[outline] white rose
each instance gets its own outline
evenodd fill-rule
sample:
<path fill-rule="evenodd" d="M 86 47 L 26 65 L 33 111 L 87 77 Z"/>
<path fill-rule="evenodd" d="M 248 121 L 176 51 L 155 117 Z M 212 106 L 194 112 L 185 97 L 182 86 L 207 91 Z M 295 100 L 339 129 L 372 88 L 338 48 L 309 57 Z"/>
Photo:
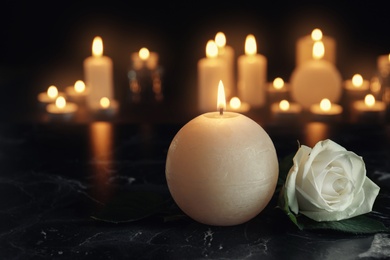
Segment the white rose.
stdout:
<path fill-rule="evenodd" d="M 380 189 L 379 187 L 366 176 L 366 170 L 364 162 L 361 157 L 339 145 L 331 140 L 325 140 L 317 143 L 312 149 L 302 144 L 293 158 L 293 165 L 288 174 L 285 185 L 285 190 L 289 206 L 292 212 L 296 214 L 300 213 L 316 221 L 336 221 L 349 218 L 370 212 Z"/>

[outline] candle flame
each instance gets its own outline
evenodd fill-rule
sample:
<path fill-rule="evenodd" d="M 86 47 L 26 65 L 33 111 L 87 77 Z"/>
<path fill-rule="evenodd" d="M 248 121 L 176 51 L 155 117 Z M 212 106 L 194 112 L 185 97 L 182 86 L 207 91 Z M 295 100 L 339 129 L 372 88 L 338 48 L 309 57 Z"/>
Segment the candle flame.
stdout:
<path fill-rule="evenodd" d="M 95 57 L 101 57 L 103 54 L 103 42 L 101 37 L 100 36 L 96 36 L 93 41 L 92 48 L 92 55 Z"/>
<path fill-rule="evenodd" d="M 367 106 L 369 107 L 373 107 L 375 104 L 375 97 L 371 94 L 367 94 L 365 97 L 364 101 Z"/>
<path fill-rule="evenodd" d="M 220 111 L 221 115 L 226 108 L 226 99 L 225 95 L 224 86 L 222 82 L 222 80 L 219 81 L 218 89 L 217 104 L 217 109 Z"/>
<path fill-rule="evenodd" d="M 80 93 L 84 92 L 85 90 L 85 83 L 81 80 L 77 80 L 74 85 L 74 88 L 75 92 Z"/>
<path fill-rule="evenodd" d="M 57 88 L 53 85 L 49 86 L 47 90 L 47 94 L 50 98 L 54 99 L 58 96 L 58 92 Z"/>
<path fill-rule="evenodd" d="M 245 53 L 248 55 L 253 55 L 257 53 L 257 46 L 255 38 L 253 34 L 248 34 L 250 35 L 247 35 L 245 43 Z"/>
<path fill-rule="evenodd" d="M 357 88 L 362 87 L 363 83 L 363 77 L 359 74 L 355 74 L 354 76 L 353 74 L 352 81 L 353 86 Z"/>
<path fill-rule="evenodd" d="M 215 42 L 219 48 L 221 48 L 225 46 L 226 44 L 226 38 L 224 33 L 222 32 L 218 32 L 215 37 Z"/>
<path fill-rule="evenodd" d="M 150 51 L 146 48 L 144 47 L 140 49 L 139 52 L 139 57 L 143 60 L 144 60 L 148 59 L 150 55 Z"/>
<path fill-rule="evenodd" d="M 321 30 L 317 28 L 313 30 L 311 34 L 311 37 L 313 41 L 318 41 L 322 40 L 323 34 Z"/>
<path fill-rule="evenodd" d="M 109 107 L 110 105 L 110 100 L 106 97 L 104 97 L 100 99 L 100 106 L 105 109 Z"/>
<path fill-rule="evenodd" d="M 230 107 L 234 109 L 237 109 L 241 107 L 241 102 L 239 98 L 238 97 L 235 97 L 231 98 L 231 99 L 229 103 Z"/>
<path fill-rule="evenodd" d="M 218 47 L 215 42 L 214 40 L 209 40 L 206 45 L 206 57 L 210 58 L 214 58 L 218 56 Z"/>
<path fill-rule="evenodd" d="M 274 79 L 273 84 L 274 88 L 277 89 L 282 89 L 284 85 L 284 80 L 282 78 L 278 77 Z"/>
<path fill-rule="evenodd" d="M 279 107 L 282 111 L 287 111 L 290 107 L 290 103 L 286 100 L 282 100 L 281 102 L 280 100 Z"/>
<path fill-rule="evenodd" d="M 60 96 L 58 97 L 57 98 L 55 102 L 56 107 L 60 109 L 64 109 L 66 105 L 66 101 L 64 97 Z"/>
<path fill-rule="evenodd" d="M 321 100 L 320 105 L 320 109 L 323 111 L 329 111 L 331 108 L 331 103 L 329 99 L 325 98 Z"/>
<path fill-rule="evenodd" d="M 313 46 L 312 54 L 314 59 L 318 59 L 316 60 L 323 58 L 325 53 L 325 49 L 324 45 L 322 41 L 316 41 Z"/>

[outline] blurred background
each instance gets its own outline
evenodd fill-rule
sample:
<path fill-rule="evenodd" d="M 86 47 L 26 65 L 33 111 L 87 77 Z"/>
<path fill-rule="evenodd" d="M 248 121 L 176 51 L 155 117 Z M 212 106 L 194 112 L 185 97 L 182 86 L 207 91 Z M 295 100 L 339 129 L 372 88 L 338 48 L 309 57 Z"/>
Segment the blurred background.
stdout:
<path fill-rule="evenodd" d="M 127 72 L 130 64 L 130 54 L 144 47 L 159 54 L 164 74 L 163 89 L 166 101 L 194 107 L 196 100 L 196 68 L 198 60 L 205 56 L 205 47 L 208 40 L 213 38 L 218 31 L 224 32 L 227 38 L 227 44 L 234 48 L 236 57 L 243 54 L 246 35 L 251 33 L 256 37 L 258 52 L 266 56 L 268 61 L 268 81 L 278 76 L 288 80 L 295 66 L 295 45 L 298 38 L 310 34 L 314 28 L 320 28 L 324 34 L 336 38 L 336 64 L 344 79 L 351 78 L 353 74 L 359 73 L 368 78 L 376 73 L 376 57 L 390 52 L 390 25 L 388 5 L 383 1 L 288 1 L 259 1 L 255 3 L 243 0 L 239 3 L 215 2 L 210 6 L 210 2 L 182 3 L 166 2 L 162 3 L 146 2 L 135 4 L 131 1 L 53 1 L 49 2 L 33 1 L 7 1 L 2 2 L 0 9 L 1 47 L 0 61 L 1 113 L 1 120 L 20 119 L 36 105 L 38 93 L 46 90 L 49 85 L 55 85 L 60 89 L 73 85 L 76 80 L 83 79 L 83 60 L 90 55 L 93 38 L 98 35 L 102 37 L 104 46 L 104 54 L 112 58 L 114 63 L 115 96 L 125 95 L 128 90 Z"/>

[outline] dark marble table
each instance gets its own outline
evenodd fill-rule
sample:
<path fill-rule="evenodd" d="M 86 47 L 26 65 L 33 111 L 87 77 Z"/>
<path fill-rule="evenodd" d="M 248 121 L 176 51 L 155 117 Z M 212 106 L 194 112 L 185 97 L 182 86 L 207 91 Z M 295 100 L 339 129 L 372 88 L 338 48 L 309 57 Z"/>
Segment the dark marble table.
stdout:
<path fill-rule="evenodd" d="M 165 161 L 170 141 L 186 121 L 168 122 L 161 120 L 149 121 L 94 120 L 87 122 L 64 122 L 39 120 L 35 122 L 1 122 L 0 128 L 0 259 L 379 259 L 390 258 L 390 234 L 385 232 L 370 234 L 356 235 L 327 231 L 317 231 L 299 230 L 274 207 L 274 198 L 267 208 L 256 217 L 244 224 L 228 227 L 210 226 L 198 223 L 182 215 L 171 201 L 165 178 Z M 259 121 L 272 138 L 280 160 L 296 150 L 298 141 L 311 147 L 321 139 L 330 138 L 348 149 L 362 156 L 366 162 L 367 174 L 381 189 L 370 216 L 383 222 L 386 226 L 390 227 L 390 126 L 386 124 L 363 124 L 318 122 L 310 121 L 281 124 Z M 126 210 L 118 211 L 117 215 L 107 211 L 104 207 L 127 206 L 123 201 L 133 201 L 137 193 L 146 204 L 153 200 L 153 194 L 168 204 L 162 211 L 151 210 L 149 215 L 126 215 Z"/>

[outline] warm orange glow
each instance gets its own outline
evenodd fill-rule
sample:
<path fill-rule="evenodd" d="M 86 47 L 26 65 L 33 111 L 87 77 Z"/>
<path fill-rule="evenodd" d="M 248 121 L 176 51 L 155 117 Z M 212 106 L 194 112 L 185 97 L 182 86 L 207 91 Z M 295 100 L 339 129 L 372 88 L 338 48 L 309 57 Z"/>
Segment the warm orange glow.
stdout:
<path fill-rule="evenodd" d="M 278 77 L 274 79 L 273 84 L 274 88 L 277 89 L 282 89 L 284 85 L 284 80 L 282 78 Z"/>
<path fill-rule="evenodd" d="M 322 40 L 323 35 L 321 30 L 317 28 L 313 30 L 311 34 L 311 37 L 313 41 L 317 41 Z"/>
<path fill-rule="evenodd" d="M 206 45 L 206 57 L 210 58 L 214 58 L 218 56 L 218 47 L 215 42 L 216 41 L 210 40 L 209 40 Z"/>
<path fill-rule="evenodd" d="M 96 36 L 93 41 L 92 48 L 92 55 L 95 57 L 101 57 L 103 54 L 103 42 L 101 37 L 97 36 Z"/>
<path fill-rule="evenodd" d="M 289 110 L 290 106 L 290 103 L 286 100 L 282 100 L 281 102 L 280 100 L 279 107 L 282 111 L 286 111 Z"/>
<path fill-rule="evenodd" d="M 47 93 L 48 97 L 53 98 L 51 99 L 55 99 L 58 95 L 58 91 L 57 88 L 53 85 L 52 85 L 48 87 Z"/>
<path fill-rule="evenodd" d="M 390 54 L 389 52 L 388 59 L 390 63 Z"/>
<path fill-rule="evenodd" d="M 355 74 L 354 76 L 353 74 L 352 81 L 352 85 L 357 88 L 358 88 L 362 87 L 363 83 L 363 77 L 359 74 Z"/>
<path fill-rule="evenodd" d="M 144 47 L 140 49 L 139 52 L 139 57 L 143 60 L 144 60 L 148 59 L 150 55 L 150 51 L 146 48 Z"/>
<path fill-rule="evenodd" d="M 320 105 L 320 109 L 323 111 L 329 111 L 331 108 L 331 103 L 329 99 L 325 98 L 321 100 Z"/>
<path fill-rule="evenodd" d="M 66 101 L 64 97 L 60 96 L 56 99 L 55 103 L 57 108 L 62 109 L 64 109 L 66 105 Z"/>
<path fill-rule="evenodd" d="M 237 109 L 241 107 L 241 101 L 238 97 L 235 97 L 231 98 L 231 99 L 229 103 L 230 107 L 234 109 Z"/>
<path fill-rule="evenodd" d="M 226 38 L 224 33 L 222 32 L 218 32 L 215 37 L 215 42 L 218 47 L 220 47 L 220 48 L 225 46 L 226 44 Z"/>
<path fill-rule="evenodd" d="M 374 106 L 376 101 L 375 102 L 375 97 L 371 94 L 367 94 L 365 97 L 364 101 L 365 103 L 368 107 L 372 107 Z"/>
<path fill-rule="evenodd" d="M 316 41 L 313 46 L 312 54 L 314 59 L 319 59 L 323 58 L 325 53 L 325 49 L 324 45 L 322 41 Z"/>
<path fill-rule="evenodd" d="M 245 43 L 245 54 L 248 55 L 253 55 L 257 53 L 257 46 L 256 41 L 254 35 L 250 34 L 248 35 L 247 35 Z"/>
<path fill-rule="evenodd" d="M 217 105 L 217 109 L 222 111 L 226 109 L 226 99 L 225 95 L 224 86 L 222 82 L 222 80 L 219 81 L 218 90 Z"/>
<path fill-rule="evenodd" d="M 110 105 L 110 100 L 106 97 L 104 97 L 100 99 L 100 106 L 103 108 L 108 108 Z"/>
<path fill-rule="evenodd" d="M 381 83 L 379 79 L 380 78 L 374 77 L 371 82 L 370 87 L 370 89 L 373 93 L 377 93 L 381 91 Z"/>
<path fill-rule="evenodd" d="M 85 90 L 85 83 L 81 80 L 77 80 L 74 85 L 75 92 L 79 93 L 83 93 Z"/>

